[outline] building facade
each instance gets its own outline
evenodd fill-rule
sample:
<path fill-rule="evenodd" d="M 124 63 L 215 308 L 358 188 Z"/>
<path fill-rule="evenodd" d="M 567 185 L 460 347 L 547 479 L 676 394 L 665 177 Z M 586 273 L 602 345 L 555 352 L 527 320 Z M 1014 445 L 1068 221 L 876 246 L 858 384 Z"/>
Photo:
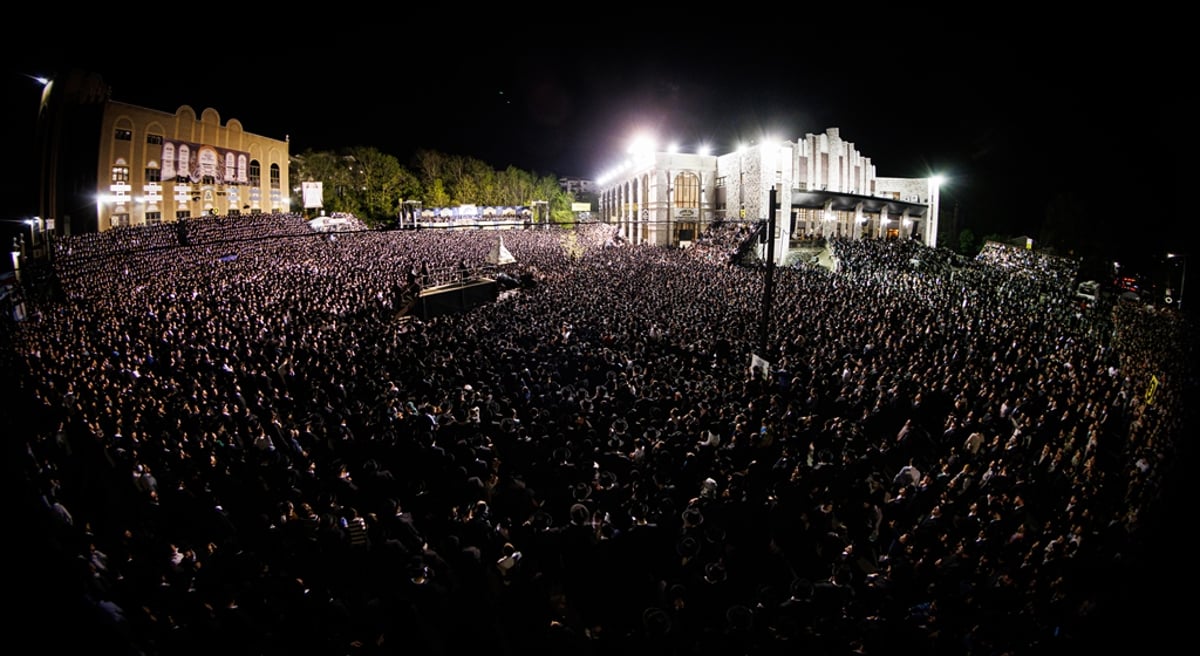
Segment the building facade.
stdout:
<path fill-rule="evenodd" d="M 558 181 L 560 187 L 566 192 L 578 196 L 585 194 L 593 194 L 597 192 L 596 182 L 590 179 L 567 177 L 560 177 Z"/>
<path fill-rule="evenodd" d="M 42 215 L 57 233 L 104 231 L 118 226 L 151 225 L 190 217 L 290 211 L 288 170 L 289 142 L 246 132 L 238 119 L 223 120 L 215 109 L 207 108 L 198 114 L 187 104 L 170 113 L 111 100 L 109 90 L 97 76 L 74 74 L 51 82 L 45 91 L 38 125 L 42 162 L 40 206 Z"/>
<path fill-rule="evenodd" d="M 936 247 L 939 188 L 937 178 L 878 178 L 874 163 L 841 137 L 837 127 L 820 134 L 809 134 L 795 141 L 762 143 L 720 156 L 657 152 L 634 153 L 620 168 L 599 180 L 599 213 L 604 221 L 618 225 L 620 235 L 632 243 L 686 246 L 709 224 L 715 221 L 756 221 L 768 218 L 771 190 L 776 190 L 776 257 L 782 263 L 794 241 L 820 237 L 846 237 L 913 238 Z"/>

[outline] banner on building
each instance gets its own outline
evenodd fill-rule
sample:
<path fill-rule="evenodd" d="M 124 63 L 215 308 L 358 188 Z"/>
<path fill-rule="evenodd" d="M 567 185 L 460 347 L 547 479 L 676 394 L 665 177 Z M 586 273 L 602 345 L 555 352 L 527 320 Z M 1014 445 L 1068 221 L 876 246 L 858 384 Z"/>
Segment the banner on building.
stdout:
<path fill-rule="evenodd" d="M 249 184 L 249 168 L 251 160 L 249 153 L 205 144 L 168 140 L 163 140 L 160 178 L 165 181 L 173 179 L 184 178 L 193 183 L 206 182 L 210 184 Z"/>

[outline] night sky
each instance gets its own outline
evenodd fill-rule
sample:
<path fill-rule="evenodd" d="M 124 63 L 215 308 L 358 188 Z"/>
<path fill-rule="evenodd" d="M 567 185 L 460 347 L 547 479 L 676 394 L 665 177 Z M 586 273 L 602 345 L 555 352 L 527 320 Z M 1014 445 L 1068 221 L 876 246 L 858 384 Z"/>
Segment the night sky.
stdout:
<path fill-rule="evenodd" d="M 74 66 L 102 74 L 116 100 L 171 112 L 183 104 L 239 119 L 249 132 L 291 141 L 291 153 L 370 145 L 407 163 L 419 148 L 478 158 L 499 169 L 511 166 L 543 175 L 594 178 L 619 161 L 634 134 L 649 133 L 686 151 L 707 142 L 716 154 L 767 135 L 793 140 L 834 126 L 887 177 L 920 177 L 937 172 L 949 177 L 942 196 L 945 211 L 957 211 L 957 224 L 975 232 L 1038 236 L 1048 202 L 1066 193 L 1085 204 L 1097 230 L 1111 236 L 1114 257 L 1152 256 L 1179 248 L 1182 213 L 1175 207 L 1181 99 L 1162 90 L 1140 62 L 1169 56 L 1160 52 L 1121 53 L 1109 44 L 1070 45 L 1030 38 L 999 40 L 955 38 L 932 47 L 907 43 L 846 49 L 844 37 L 820 41 L 720 39 L 697 49 L 643 30 L 591 39 L 531 39 L 529 30 L 511 34 L 466 32 L 429 38 L 365 28 L 352 36 L 280 42 L 279 48 L 200 54 L 170 57 L 134 57 L 111 48 L 26 46 L 12 56 L 17 68 L 5 77 L 13 119 L 4 124 L 11 144 L 29 149 L 40 89 L 32 79 Z M 7 178 L 5 192 L 18 216 L 36 214 L 35 199 L 20 174 Z"/>

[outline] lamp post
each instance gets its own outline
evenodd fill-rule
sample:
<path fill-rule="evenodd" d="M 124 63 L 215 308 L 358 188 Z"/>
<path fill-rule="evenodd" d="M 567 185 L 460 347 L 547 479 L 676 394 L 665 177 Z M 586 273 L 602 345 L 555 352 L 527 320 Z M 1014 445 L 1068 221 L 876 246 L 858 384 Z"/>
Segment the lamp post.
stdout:
<path fill-rule="evenodd" d="M 22 249 L 21 238 L 18 236 L 13 239 L 11 254 L 14 274 L 17 282 L 21 282 L 21 269 L 20 265 L 22 257 Z"/>
<path fill-rule="evenodd" d="M 675 238 L 672 220 L 672 203 L 673 187 L 670 168 L 667 172 L 666 203 L 667 201 L 667 235 L 668 233 L 667 246 L 675 245 Z"/>
<path fill-rule="evenodd" d="M 1182 311 L 1183 309 L 1184 297 L 1184 291 L 1186 280 L 1186 266 L 1188 258 L 1188 254 L 1171 253 L 1167 253 L 1167 259 L 1180 259 L 1183 263 L 1179 293 L 1178 309 Z"/>

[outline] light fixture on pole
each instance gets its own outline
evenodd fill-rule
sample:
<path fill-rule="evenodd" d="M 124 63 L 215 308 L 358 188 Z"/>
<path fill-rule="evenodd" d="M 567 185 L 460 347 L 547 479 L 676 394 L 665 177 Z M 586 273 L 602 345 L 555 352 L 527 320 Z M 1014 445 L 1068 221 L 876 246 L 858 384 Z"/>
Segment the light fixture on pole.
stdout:
<path fill-rule="evenodd" d="M 1177 259 L 1182 260 L 1183 264 L 1179 292 L 1178 309 L 1183 310 L 1184 294 L 1184 290 L 1186 282 L 1186 266 L 1188 258 L 1188 254 L 1168 253 L 1167 256 L 1168 259 Z"/>
<path fill-rule="evenodd" d="M 667 245 L 675 245 L 675 236 L 672 221 L 672 207 L 673 183 L 670 169 L 667 169 L 667 176 L 666 197 L 667 209 Z"/>

